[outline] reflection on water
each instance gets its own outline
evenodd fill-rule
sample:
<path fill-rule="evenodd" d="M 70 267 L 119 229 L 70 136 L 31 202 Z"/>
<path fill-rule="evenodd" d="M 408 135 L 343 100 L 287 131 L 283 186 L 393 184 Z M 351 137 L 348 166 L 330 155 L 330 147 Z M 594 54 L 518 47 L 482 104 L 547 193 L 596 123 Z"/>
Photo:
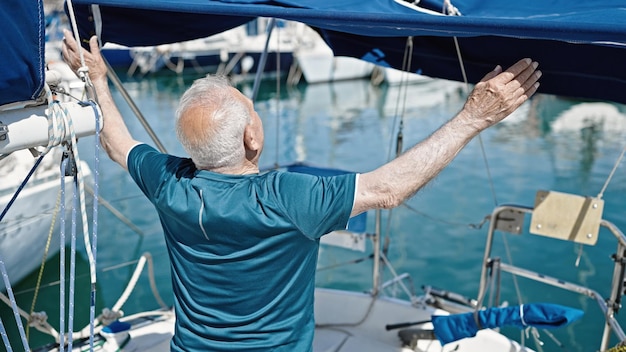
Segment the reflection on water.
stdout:
<path fill-rule="evenodd" d="M 383 227 L 389 257 L 398 272 L 409 272 L 416 286 L 433 285 L 474 297 L 477 291 L 485 230 L 472 230 L 467 225 L 479 223 L 495 204 L 512 203 L 532 205 L 536 190 L 549 189 L 586 195 L 597 195 L 625 143 L 623 132 L 624 106 L 611 104 L 600 106 L 548 96 L 538 96 L 509 118 L 472 141 L 438 177 L 407 203 L 410 207 L 400 207 L 383 215 Z M 422 140 L 461 109 L 465 96 L 464 87 L 456 83 L 438 81 L 405 87 L 373 86 L 367 81 L 351 81 L 290 87 L 271 81 L 263 81 L 256 107 L 264 123 L 266 145 L 260 166 L 285 165 L 296 161 L 362 172 L 378 167 L 394 155 L 400 124 L 404 150 Z M 169 292 L 169 268 L 157 215 L 124 171 L 103 156 L 100 170 L 101 194 L 146 233 L 143 239 L 105 210 L 100 211 L 98 250 L 98 267 L 101 271 L 98 310 L 113 304 L 121 292 L 130 269 L 109 269 L 120 263 L 134 260 L 146 250 L 155 255 L 158 285 L 161 292 Z M 518 265 L 545 269 L 547 274 L 594 286 L 606 287 L 612 268 L 609 258 L 615 243 L 601 238 L 595 247 L 584 248 L 580 267 L 574 267 L 579 247 L 551 242 L 545 244 L 531 235 L 510 237 L 511 259 Z M 172 132 L 177 99 L 197 76 L 180 76 L 163 74 L 138 81 L 128 80 L 126 86 L 170 153 L 185 155 Z M 346 266 L 320 272 L 318 285 L 358 290 L 368 289 L 371 284 L 371 261 L 365 260 L 358 266 Z M 589 309 L 580 325 L 600 320 L 594 301 L 520 282 L 524 301 L 552 299 L 570 305 Z M 626 206 L 626 180 L 622 167 L 606 190 L 605 217 L 626 228 L 623 211 Z M 583 328 L 574 323 L 569 329 L 554 333 L 569 351 L 590 351 L 599 345 L 599 328 Z M 124 309 L 127 314 L 157 306 L 147 289 L 134 292 Z M 114 94 L 131 132 L 139 140 L 151 142 L 118 93 Z M 356 259 L 364 254 L 326 248 L 320 266 Z M 90 162 L 93 151 L 89 137 L 80 142 L 82 159 Z M 513 289 L 506 289 L 502 296 L 513 304 L 518 300 Z M 252 83 L 244 82 L 238 86 L 245 93 L 251 93 Z M 2 321 L 9 322 L 10 313 L 2 309 Z M 602 119 L 579 116 L 591 112 Z M 374 216 L 370 216 L 368 227 L 373 231 Z M 550 350 L 555 350 L 549 339 L 544 339 Z M 503 249 L 504 243 L 499 241 L 495 249 Z M 166 300 L 171 304 L 171 295 L 165 294 Z M 56 280 L 50 274 L 46 281 Z"/>

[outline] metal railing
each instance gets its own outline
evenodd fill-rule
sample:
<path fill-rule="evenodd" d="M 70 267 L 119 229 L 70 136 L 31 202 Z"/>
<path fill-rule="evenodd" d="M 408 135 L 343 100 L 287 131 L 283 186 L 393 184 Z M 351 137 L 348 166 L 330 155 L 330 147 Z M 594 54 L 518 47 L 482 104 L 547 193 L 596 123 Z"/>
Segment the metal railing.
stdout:
<path fill-rule="evenodd" d="M 615 318 L 615 314 L 619 308 L 624 282 L 624 271 L 626 263 L 626 237 L 620 229 L 612 223 L 604 219 L 600 220 L 600 226 L 609 230 L 618 242 L 617 251 L 612 257 L 614 265 L 610 297 L 606 299 L 596 291 L 590 288 L 556 278 L 534 271 L 503 263 L 499 263 L 499 259 L 492 258 L 492 250 L 494 237 L 496 230 L 502 231 L 513 223 L 511 232 L 520 233 L 520 221 L 514 217 L 521 217 L 521 223 L 526 214 L 532 214 L 534 208 L 510 205 L 497 207 L 492 213 L 485 247 L 478 295 L 479 299 L 483 298 L 490 284 L 489 273 L 497 275 L 502 271 L 555 287 L 590 297 L 596 301 L 605 318 L 605 325 L 600 348 L 601 352 L 608 348 L 611 332 L 621 341 L 626 340 L 626 335 L 620 325 Z M 508 222 L 509 224 L 505 226 L 498 222 Z"/>

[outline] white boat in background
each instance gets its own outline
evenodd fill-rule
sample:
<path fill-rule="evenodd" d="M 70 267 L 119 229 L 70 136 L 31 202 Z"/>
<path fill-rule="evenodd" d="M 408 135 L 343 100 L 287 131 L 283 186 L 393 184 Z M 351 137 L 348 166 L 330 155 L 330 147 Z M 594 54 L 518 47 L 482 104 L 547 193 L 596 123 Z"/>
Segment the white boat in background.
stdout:
<path fill-rule="evenodd" d="M 403 84 L 394 85 L 390 85 L 385 89 L 387 96 L 385 100 L 384 111 L 397 114 L 399 109 L 398 102 L 402 102 L 401 105 L 409 117 L 412 109 L 428 106 L 435 106 L 451 99 L 459 99 L 464 96 L 465 88 L 465 84 L 458 82 L 439 79 L 429 79 L 421 80 L 416 85 L 405 81 Z"/>
<path fill-rule="evenodd" d="M 368 62 L 350 57 L 334 56 L 333 51 L 313 29 L 300 23 L 297 28 L 298 45 L 293 49 L 294 65 L 291 69 L 287 81 L 291 84 L 296 84 L 302 77 L 308 83 L 312 84 L 316 83 L 365 78 L 370 76 L 376 66 Z"/>
<path fill-rule="evenodd" d="M 585 102 L 574 105 L 569 109 L 560 113 L 550 125 L 552 130 L 558 133 L 566 133 L 571 132 L 578 133 L 589 128 L 597 133 L 602 133 L 607 139 L 617 141 L 623 138 L 626 133 L 626 113 L 620 112 L 615 105 L 604 102 Z"/>
<path fill-rule="evenodd" d="M 192 69 L 202 72 L 209 72 L 227 75 L 235 75 L 240 78 L 256 71 L 266 44 L 268 55 L 264 71 L 269 74 L 279 71 L 287 72 L 292 64 L 292 55 L 297 41 L 292 30 L 292 24 L 286 21 L 280 23 L 269 38 L 267 28 L 269 24 L 269 19 L 260 18 L 252 24 L 242 25 L 212 36 L 186 41 L 150 46 L 129 47 L 113 43 L 105 43 L 102 49 L 102 53 L 112 67 L 119 69 L 126 69 L 129 75 L 139 74 L 144 75 L 166 69 L 179 73 L 186 69 Z"/>
<path fill-rule="evenodd" d="M 380 84 L 384 82 L 390 85 L 417 84 L 430 82 L 434 80 L 433 78 L 423 75 L 415 73 L 404 71 L 389 67 L 376 67 L 375 71 L 378 71 L 372 76 L 372 80 L 374 84 Z"/>
<path fill-rule="evenodd" d="M 251 72 L 255 72 L 268 38 L 267 28 L 269 20 L 260 17 L 254 25 L 243 25 L 209 37 L 174 43 L 151 46 L 128 47 L 113 43 L 105 43 L 102 49 L 102 53 L 113 68 L 126 69 L 129 75 L 143 75 L 167 69 L 180 74 L 185 69 L 229 75 L 244 76 Z M 268 56 L 265 70 L 266 74 L 280 71 L 288 74 L 287 81 L 291 84 L 297 84 L 302 78 L 308 83 L 326 82 L 365 78 L 371 75 L 376 65 L 360 60 L 348 57 L 335 57 L 332 51 L 315 31 L 303 24 L 289 21 L 283 21 L 271 34 L 268 44 Z M 391 73 L 389 79 L 393 80 L 395 76 Z"/>

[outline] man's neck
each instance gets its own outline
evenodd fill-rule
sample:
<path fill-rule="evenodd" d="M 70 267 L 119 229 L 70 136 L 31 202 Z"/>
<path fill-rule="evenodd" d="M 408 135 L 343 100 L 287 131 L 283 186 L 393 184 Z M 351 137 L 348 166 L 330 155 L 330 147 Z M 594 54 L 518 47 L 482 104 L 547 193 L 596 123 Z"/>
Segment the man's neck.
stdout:
<path fill-rule="evenodd" d="M 259 170 L 258 165 L 250 163 L 244 163 L 246 164 L 235 167 L 222 167 L 218 168 L 208 169 L 207 170 L 212 172 L 230 175 L 239 175 L 254 174 L 258 174 Z"/>

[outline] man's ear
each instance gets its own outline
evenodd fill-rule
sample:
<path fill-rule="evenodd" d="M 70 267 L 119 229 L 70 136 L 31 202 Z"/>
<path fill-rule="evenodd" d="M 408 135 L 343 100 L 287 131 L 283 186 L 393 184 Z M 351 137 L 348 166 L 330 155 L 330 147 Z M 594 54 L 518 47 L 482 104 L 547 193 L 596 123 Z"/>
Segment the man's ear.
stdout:
<path fill-rule="evenodd" d="M 252 125 L 248 124 L 246 126 L 244 130 L 243 140 L 245 149 L 253 151 L 255 151 L 259 150 L 261 146 L 260 145 L 258 136 L 256 136 L 256 132 L 255 131 L 252 127 Z"/>

